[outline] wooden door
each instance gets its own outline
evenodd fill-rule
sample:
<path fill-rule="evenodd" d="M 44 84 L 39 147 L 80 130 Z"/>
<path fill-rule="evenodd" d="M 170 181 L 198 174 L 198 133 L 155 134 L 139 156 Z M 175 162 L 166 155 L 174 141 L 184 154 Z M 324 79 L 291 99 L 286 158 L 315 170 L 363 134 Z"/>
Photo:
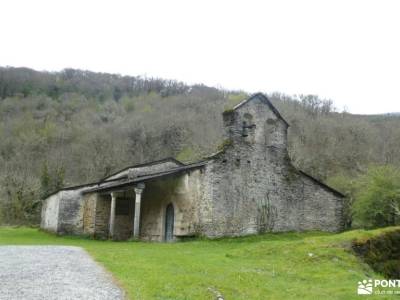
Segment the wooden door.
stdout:
<path fill-rule="evenodd" d="M 174 208 L 172 204 L 172 203 L 168 205 L 166 209 L 165 226 L 165 241 L 170 242 L 168 241 L 173 241 L 174 235 L 173 230 L 174 232 Z"/>

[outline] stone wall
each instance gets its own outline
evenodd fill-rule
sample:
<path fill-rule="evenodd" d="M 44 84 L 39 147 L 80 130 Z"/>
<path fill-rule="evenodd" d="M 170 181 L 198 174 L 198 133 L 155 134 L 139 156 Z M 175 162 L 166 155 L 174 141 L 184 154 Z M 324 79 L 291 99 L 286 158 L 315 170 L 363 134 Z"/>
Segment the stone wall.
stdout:
<path fill-rule="evenodd" d="M 206 167 L 201 207 L 201 231 L 208 236 L 239 235 L 271 231 L 316 230 L 339 231 L 342 227 L 342 198 L 335 193 L 317 183 L 297 170 L 291 165 L 287 150 L 287 124 L 276 115 L 266 103 L 257 98 L 248 102 L 237 109 L 224 114 L 225 135 L 224 150 L 212 158 Z"/>
<path fill-rule="evenodd" d="M 59 192 L 49 197 L 44 201 L 43 200 L 41 215 L 41 228 L 46 230 L 48 231 L 57 232 L 58 228 L 59 203 L 61 196 L 61 192 Z"/>
<path fill-rule="evenodd" d="M 83 198 L 82 192 L 94 186 L 95 185 L 90 185 L 86 186 L 81 186 L 74 189 L 67 189 L 61 190 L 45 199 L 42 204 L 41 223 L 41 228 L 59 233 L 60 234 L 82 234 L 84 225 L 83 223 L 84 207 L 85 202 Z"/>
<path fill-rule="evenodd" d="M 109 195 L 98 195 L 97 193 L 96 202 L 95 219 L 95 223 L 94 225 L 95 229 L 94 236 L 97 238 L 103 239 L 107 239 L 109 236 L 109 224 L 111 204 L 111 196 Z"/>
<path fill-rule="evenodd" d="M 67 190 L 61 191 L 60 207 L 59 208 L 58 233 L 63 234 L 83 234 L 83 220 L 84 202 L 82 196 L 82 189 L 77 189 L 75 190 Z"/>
<path fill-rule="evenodd" d="M 99 239 L 109 239 L 109 225 L 111 206 L 111 195 L 94 193 L 89 193 L 84 196 L 85 206 L 84 204 L 83 229 L 84 233 Z M 131 203 L 129 210 L 129 215 L 115 215 L 114 238 L 116 240 L 124 240 L 129 238 L 132 236 L 133 222 L 133 208 L 132 208 L 134 197 L 130 192 L 126 193 L 117 193 L 117 197 L 116 202 L 121 201 L 121 197 L 126 197 L 126 194 L 129 193 L 131 198 L 127 200 Z"/>
<path fill-rule="evenodd" d="M 83 197 L 84 206 L 83 221 L 83 232 L 85 235 L 89 235 L 94 236 L 95 230 L 95 219 L 96 213 L 97 197 L 97 193 L 92 193 L 88 194 L 85 194 Z"/>
<path fill-rule="evenodd" d="M 115 232 L 114 239 L 121 240 L 125 240 L 131 238 L 133 235 L 134 207 L 135 195 L 132 189 L 125 192 L 117 193 L 116 204 L 117 208 L 121 202 L 126 202 L 128 210 L 128 214 L 118 214 L 118 210 L 116 208 L 115 223 Z M 108 217 L 110 214 L 110 201 L 109 199 L 107 209 L 108 207 Z"/>
<path fill-rule="evenodd" d="M 43 202 L 42 213 L 41 228 L 61 234 L 83 234 L 83 208 L 82 189 L 77 189 L 75 190 L 62 190 L 50 196 Z"/>
<path fill-rule="evenodd" d="M 147 240 L 160 241 L 164 240 L 165 224 L 165 215 L 168 204 L 172 203 L 174 208 L 174 235 L 176 239 L 194 235 L 197 231 L 199 206 L 201 193 L 200 192 L 200 186 L 203 175 L 201 170 L 195 169 L 183 174 L 181 174 L 148 182 L 146 182 L 146 186 L 142 196 L 141 223 L 141 228 L 140 233 L 141 237 Z"/>
<path fill-rule="evenodd" d="M 84 196 L 85 207 L 84 212 L 84 234 L 90 235 L 96 238 L 103 239 L 109 239 L 109 226 L 111 206 L 111 194 L 100 194 L 93 192 L 95 193 L 89 193 Z M 119 215 L 117 211 L 115 216 L 114 235 L 114 240 L 125 240 L 132 237 L 133 227 L 134 205 L 134 195 L 132 191 L 129 191 L 116 193 L 116 206 L 121 201 L 127 201 L 129 205 L 128 214 Z"/>

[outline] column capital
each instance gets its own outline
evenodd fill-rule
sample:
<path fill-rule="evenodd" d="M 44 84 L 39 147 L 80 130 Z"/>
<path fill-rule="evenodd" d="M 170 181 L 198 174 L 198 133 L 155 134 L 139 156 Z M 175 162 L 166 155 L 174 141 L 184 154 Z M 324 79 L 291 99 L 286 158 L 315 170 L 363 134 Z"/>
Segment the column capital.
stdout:
<path fill-rule="evenodd" d="M 145 187 L 145 184 L 143 183 L 138 183 L 134 188 L 135 194 L 141 194 L 143 191 Z"/>

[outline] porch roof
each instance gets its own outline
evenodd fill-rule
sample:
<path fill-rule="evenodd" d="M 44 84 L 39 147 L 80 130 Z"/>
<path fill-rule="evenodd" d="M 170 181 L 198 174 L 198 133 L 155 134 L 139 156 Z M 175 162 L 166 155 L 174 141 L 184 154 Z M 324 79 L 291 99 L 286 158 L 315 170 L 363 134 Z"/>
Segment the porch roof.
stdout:
<path fill-rule="evenodd" d="M 118 190 L 122 188 L 133 187 L 134 184 L 154 179 L 176 174 L 182 172 L 193 169 L 200 168 L 206 165 L 207 161 L 203 161 L 187 165 L 186 165 L 168 170 L 166 171 L 138 176 L 132 179 L 125 177 L 120 180 L 110 183 L 105 185 L 106 182 L 99 182 L 97 186 L 87 189 L 82 192 L 84 194 L 94 192 L 100 192 Z"/>

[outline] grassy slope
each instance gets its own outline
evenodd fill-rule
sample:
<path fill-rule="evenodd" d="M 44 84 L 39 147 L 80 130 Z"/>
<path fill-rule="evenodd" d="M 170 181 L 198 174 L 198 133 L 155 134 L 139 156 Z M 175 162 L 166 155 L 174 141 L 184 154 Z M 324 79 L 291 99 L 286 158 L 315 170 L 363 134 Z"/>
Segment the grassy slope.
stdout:
<path fill-rule="evenodd" d="M 218 240 L 201 240 L 182 243 L 166 244 L 135 242 L 121 242 L 97 241 L 73 237 L 59 237 L 28 228 L 0 228 L 0 245 L 72 245 L 84 247 L 93 257 L 110 271 L 132 299 L 215 299 L 217 290 L 227 299 L 361 299 L 356 294 L 357 282 L 367 277 L 383 278 L 358 260 L 348 249 L 352 239 L 364 239 L 378 234 L 391 228 L 369 231 L 356 230 L 339 234 L 319 233 L 295 233 L 269 234 L 239 238 L 229 238 Z M 368 299 L 393 299 L 393 296 L 369 296 Z"/>

